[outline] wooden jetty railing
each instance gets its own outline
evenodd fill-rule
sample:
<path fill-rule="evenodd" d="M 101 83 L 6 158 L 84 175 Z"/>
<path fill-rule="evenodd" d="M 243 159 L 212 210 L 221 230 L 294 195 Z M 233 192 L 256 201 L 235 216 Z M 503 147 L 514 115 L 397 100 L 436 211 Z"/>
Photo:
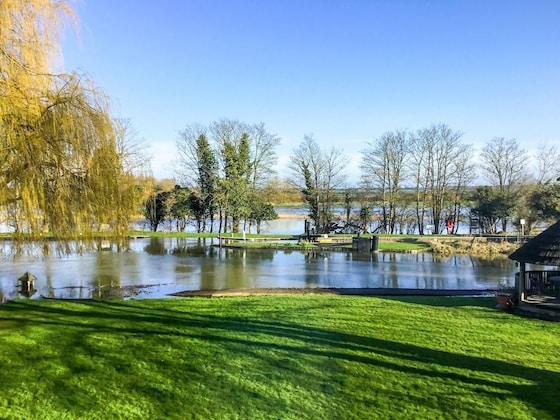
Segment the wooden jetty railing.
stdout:
<path fill-rule="evenodd" d="M 262 242 L 260 243 L 268 242 L 293 241 L 298 239 L 298 236 L 286 237 L 247 237 L 249 236 L 241 237 L 226 236 L 218 235 L 219 246 L 225 246 L 236 243 L 243 242 Z"/>
<path fill-rule="evenodd" d="M 526 295 L 551 296 L 555 296 L 560 297 L 560 271 L 554 271 L 534 270 L 534 271 L 525 271 L 525 291 Z M 520 274 L 516 273 L 516 279 Z"/>

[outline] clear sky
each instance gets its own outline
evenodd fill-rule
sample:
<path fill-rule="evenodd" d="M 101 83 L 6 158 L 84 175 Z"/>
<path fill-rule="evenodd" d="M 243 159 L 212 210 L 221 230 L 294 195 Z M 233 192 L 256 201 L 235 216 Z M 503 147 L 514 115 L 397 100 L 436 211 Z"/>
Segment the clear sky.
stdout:
<path fill-rule="evenodd" d="M 158 178 L 172 177 L 171 165 L 179 132 L 192 122 L 207 125 L 224 117 L 252 124 L 263 122 L 268 131 L 282 137 L 279 168 L 307 133 L 312 135 L 323 148 L 337 147 L 353 158 L 350 176 L 358 174 L 359 152 L 374 138 L 395 129 L 417 130 L 439 122 L 463 133 L 463 141 L 473 145 L 473 155 L 492 137 L 516 138 L 527 151 L 534 150 L 540 142 L 560 143 L 560 1 L 440 0 L 156 0 L 78 0 L 73 3 L 80 20 L 80 36 L 67 32 L 62 46 L 66 69 L 86 72 L 114 99 L 116 115 L 130 119 L 139 136 L 149 144 L 154 175 Z"/>

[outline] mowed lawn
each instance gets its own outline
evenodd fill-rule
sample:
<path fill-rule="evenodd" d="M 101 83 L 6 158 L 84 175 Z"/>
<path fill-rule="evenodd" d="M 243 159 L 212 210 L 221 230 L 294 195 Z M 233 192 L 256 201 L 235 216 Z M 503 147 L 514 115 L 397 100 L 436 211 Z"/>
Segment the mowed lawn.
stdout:
<path fill-rule="evenodd" d="M 128 301 L 89 301 L 75 302 L 22 300 L 0 305 L 0 418 L 45 419 L 81 418 L 180 419 L 278 418 L 295 419 L 440 419 L 552 419 L 560 417 L 560 323 L 526 319 L 495 310 L 493 298 L 398 297 L 388 298 L 321 295 L 214 298 L 186 298 Z"/>

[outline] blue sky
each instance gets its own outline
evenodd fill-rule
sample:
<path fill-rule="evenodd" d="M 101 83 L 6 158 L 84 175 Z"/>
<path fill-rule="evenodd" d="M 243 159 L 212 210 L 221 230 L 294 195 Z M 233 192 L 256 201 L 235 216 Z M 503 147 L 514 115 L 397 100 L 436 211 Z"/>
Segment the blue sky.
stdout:
<path fill-rule="evenodd" d="M 439 122 L 463 133 L 463 142 L 473 145 L 473 155 L 492 137 L 516 138 L 527 151 L 534 150 L 540 142 L 560 143 L 560 1 L 471 1 L 261 0 L 78 0 L 74 4 L 80 20 L 80 34 L 66 33 L 63 48 L 66 69 L 87 72 L 114 100 L 116 114 L 130 119 L 139 136 L 149 143 L 154 175 L 158 178 L 172 177 L 171 164 L 179 131 L 193 123 L 208 124 L 224 117 L 250 123 L 264 122 L 268 131 L 282 137 L 279 169 L 306 134 L 312 134 L 323 148 L 338 147 L 351 157 L 350 178 L 357 179 L 360 152 L 370 140 L 395 129 L 417 130 Z"/>

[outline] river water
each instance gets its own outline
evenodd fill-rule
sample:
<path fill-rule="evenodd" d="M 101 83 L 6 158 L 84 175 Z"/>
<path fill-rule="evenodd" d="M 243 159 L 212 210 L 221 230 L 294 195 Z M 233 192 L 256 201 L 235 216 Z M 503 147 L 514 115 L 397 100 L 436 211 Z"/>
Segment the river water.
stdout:
<path fill-rule="evenodd" d="M 165 238 L 146 238 L 131 240 L 127 250 L 117 251 L 114 246 L 101 250 L 58 254 L 53 243 L 49 255 L 29 253 L 16 258 L 10 255 L 10 244 L 7 240 L 0 249 L 0 301 L 18 297 L 17 279 L 27 271 L 36 276 L 35 291 L 31 297 L 74 298 L 110 297 L 139 298 L 162 297 L 179 291 L 216 290 L 239 288 L 302 288 L 323 287 L 346 288 L 409 288 L 432 289 L 481 289 L 496 288 L 501 281 L 512 284 L 516 270 L 514 262 L 506 259 L 483 260 L 467 256 L 437 257 L 429 253 L 358 253 L 347 251 L 316 251 L 248 250 L 217 248 L 211 240 Z"/>

